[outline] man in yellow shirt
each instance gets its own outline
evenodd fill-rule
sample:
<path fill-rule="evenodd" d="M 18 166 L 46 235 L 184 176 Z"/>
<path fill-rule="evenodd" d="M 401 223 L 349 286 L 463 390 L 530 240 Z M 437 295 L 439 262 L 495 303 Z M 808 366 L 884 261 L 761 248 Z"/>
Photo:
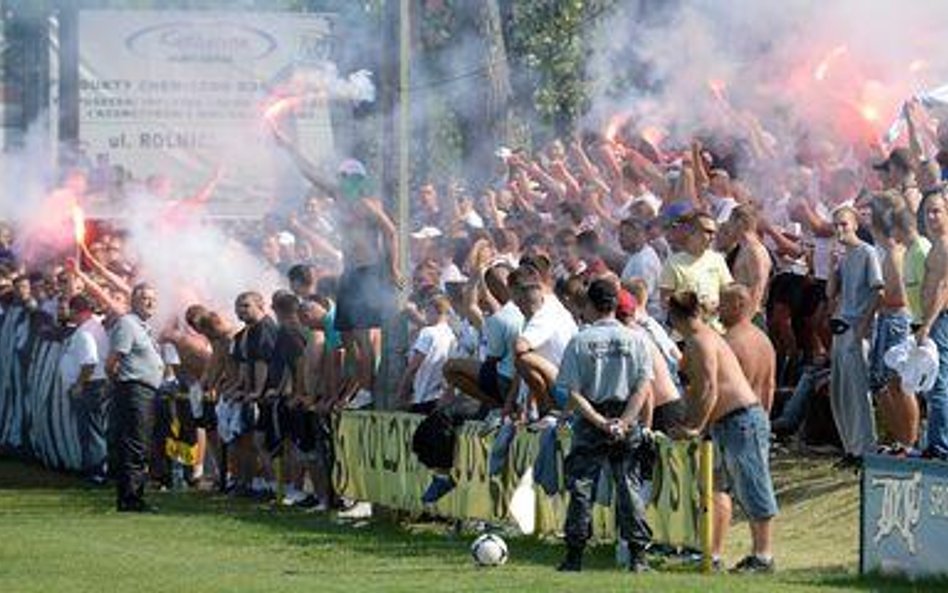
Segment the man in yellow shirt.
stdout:
<path fill-rule="evenodd" d="M 697 295 L 702 308 L 702 318 L 718 331 L 722 331 L 717 314 L 722 289 L 734 281 L 723 256 L 710 248 L 717 233 L 716 221 L 709 214 L 702 212 L 695 212 L 685 223 L 690 229 L 682 251 L 674 253 L 665 263 L 659 281 L 659 286 L 662 303 L 667 309 L 668 299 L 673 295 L 691 291 Z"/>

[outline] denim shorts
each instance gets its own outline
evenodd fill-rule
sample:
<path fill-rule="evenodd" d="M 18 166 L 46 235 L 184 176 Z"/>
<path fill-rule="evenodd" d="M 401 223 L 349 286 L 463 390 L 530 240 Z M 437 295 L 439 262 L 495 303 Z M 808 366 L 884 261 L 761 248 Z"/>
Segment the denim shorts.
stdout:
<path fill-rule="evenodd" d="M 711 426 L 710 433 L 714 443 L 714 491 L 730 493 L 736 499 L 751 520 L 762 520 L 775 516 L 778 510 L 769 467 L 769 445 L 770 430 L 768 420 L 762 407 L 755 405 L 729 414 Z"/>
<path fill-rule="evenodd" d="M 874 338 L 869 359 L 869 366 L 870 388 L 873 393 L 877 392 L 886 386 L 889 381 L 898 375 L 894 371 L 886 366 L 884 362 L 885 353 L 891 348 L 904 341 L 908 338 L 911 332 L 911 316 L 905 312 L 888 312 L 879 314 L 876 321 Z"/>

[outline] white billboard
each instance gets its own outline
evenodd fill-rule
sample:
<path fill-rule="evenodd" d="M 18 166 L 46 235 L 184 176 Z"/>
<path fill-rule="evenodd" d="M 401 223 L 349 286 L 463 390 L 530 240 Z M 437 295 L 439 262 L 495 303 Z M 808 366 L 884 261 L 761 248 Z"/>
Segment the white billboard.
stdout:
<path fill-rule="evenodd" d="M 304 154 L 317 161 L 332 155 L 333 139 L 328 106 L 332 93 L 300 88 L 300 80 L 332 85 L 338 79 L 329 57 L 333 21 L 329 15 L 278 13 L 89 10 L 79 13 L 80 65 L 80 143 L 93 165 L 94 198 L 89 206 L 94 215 L 115 215 L 122 199 L 114 184 L 119 165 L 140 181 L 156 175 L 168 177 L 173 185 L 169 191 L 167 182 L 155 184 L 166 189 L 154 199 L 181 199 L 192 195 L 220 170 L 220 182 L 208 203 L 211 214 L 226 216 L 260 215 L 291 179 L 299 179 L 273 141 L 271 126 L 275 124 L 300 141 Z M 292 94 L 295 100 L 276 107 L 273 101 Z"/>

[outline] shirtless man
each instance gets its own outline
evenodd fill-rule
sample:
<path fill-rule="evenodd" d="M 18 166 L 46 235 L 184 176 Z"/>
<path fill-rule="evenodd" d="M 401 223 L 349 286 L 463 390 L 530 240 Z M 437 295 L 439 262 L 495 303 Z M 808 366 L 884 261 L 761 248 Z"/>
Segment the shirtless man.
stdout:
<path fill-rule="evenodd" d="M 193 329 L 206 338 L 211 348 L 211 354 L 200 380 L 200 385 L 203 396 L 203 407 L 201 425 L 205 431 L 217 431 L 217 422 L 215 406 L 219 397 L 232 394 L 240 381 L 239 367 L 230 354 L 237 329 L 229 324 L 216 312 L 207 310 L 201 311 L 189 307 L 185 320 Z M 222 491 L 226 487 L 228 467 L 221 448 L 222 461 L 219 467 L 219 484 Z M 207 449 L 213 455 L 217 439 L 208 439 L 206 443 Z"/>
<path fill-rule="evenodd" d="M 686 428 L 676 431 L 676 435 L 693 437 L 708 431 L 715 444 L 714 524 L 712 546 L 713 564 L 718 566 L 732 511 L 730 493 L 734 494 L 750 519 L 752 554 L 740 561 L 732 570 L 740 572 L 772 572 L 774 568 L 771 545 L 772 520 L 778 511 L 769 468 L 769 422 L 758 397 L 746 379 L 737 359 L 725 341 L 702 320 L 702 310 L 697 296 L 692 292 L 683 292 L 670 297 L 668 307 L 669 319 L 674 329 L 685 338 L 685 369 L 689 382 L 685 398 L 687 407 Z"/>
<path fill-rule="evenodd" d="M 948 458 L 948 315 L 945 310 L 948 305 L 948 198 L 941 191 L 926 198 L 924 212 L 928 233 L 932 246 L 926 261 L 921 293 L 923 314 L 921 324 L 916 335 L 918 342 L 930 337 L 937 346 L 940 364 L 937 378 L 932 390 L 928 392 L 928 444 L 925 455 L 941 459 Z"/>
<path fill-rule="evenodd" d="M 736 356 L 749 383 L 759 399 L 761 405 L 769 418 L 776 384 L 776 355 L 775 350 L 769 338 L 752 320 L 754 309 L 754 303 L 751 291 L 747 286 L 736 283 L 726 287 L 722 293 L 721 311 L 720 315 L 722 322 L 726 328 L 725 340 Z"/>
<path fill-rule="evenodd" d="M 350 391 L 354 394 L 349 407 L 365 407 L 371 404 L 375 378 L 376 363 L 381 353 L 381 327 L 386 318 L 395 312 L 392 287 L 403 288 L 404 282 L 400 267 L 397 229 L 378 198 L 371 195 L 371 184 L 363 164 L 353 159 L 347 159 L 340 164 L 335 182 L 324 179 L 317 169 L 284 134 L 274 129 L 277 141 L 287 149 L 304 176 L 317 188 L 334 197 L 338 208 L 336 220 L 344 232 L 340 233 L 344 269 L 339 281 L 334 327 L 341 332 L 344 350 L 352 359 L 355 369 Z"/>
<path fill-rule="evenodd" d="M 769 254 L 758 233 L 758 222 L 757 215 L 752 206 L 742 205 L 734 209 L 729 222 L 738 242 L 738 254 L 732 266 L 732 274 L 736 282 L 745 286 L 749 291 L 752 321 L 760 327 L 765 327 L 762 312 L 770 277 L 772 264 Z"/>
<path fill-rule="evenodd" d="M 885 352 L 908 338 L 912 321 L 906 282 L 907 245 L 903 243 L 904 233 L 895 232 L 898 221 L 912 220 L 913 216 L 900 195 L 885 193 L 874 197 L 871 203 L 872 232 L 880 255 L 882 275 L 884 280 L 882 302 L 879 308 L 870 358 L 870 387 L 876 398 L 892 438 L 903 446 L 912 446 L 915 442 L 911 426 L 918 424 L 918 412 L 914 397 L 903 393 L 898 375 L 884 363 Z"/>

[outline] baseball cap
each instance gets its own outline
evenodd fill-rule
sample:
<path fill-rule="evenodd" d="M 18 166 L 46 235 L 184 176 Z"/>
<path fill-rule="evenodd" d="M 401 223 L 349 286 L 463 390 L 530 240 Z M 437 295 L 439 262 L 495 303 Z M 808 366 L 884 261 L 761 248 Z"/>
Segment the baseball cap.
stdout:
<path fill-rule="evenodd" d="M 342 176 L 356 176 L 367 177 L 367 170 L 361 162 L 355 159 L 349 158 L 351 159 L 346 159 L 341 162 L 338 168 L 337 173 Z"/>
<path fill-rule="evenodd" d="M 622 318 L 633 317 L 638 306 L 637 300 L 632 293 L 623 288 L 618 291 L 616 313 L 617 317 Z"/>
<path fill-rule="evenodd" d="M 669 226 L 679 221 L 690 214 L 694 211 L 693 205 L 686 201 L 677 201 L 666 205 L 662 210 L 660 215 L 663 226 Z"/>

